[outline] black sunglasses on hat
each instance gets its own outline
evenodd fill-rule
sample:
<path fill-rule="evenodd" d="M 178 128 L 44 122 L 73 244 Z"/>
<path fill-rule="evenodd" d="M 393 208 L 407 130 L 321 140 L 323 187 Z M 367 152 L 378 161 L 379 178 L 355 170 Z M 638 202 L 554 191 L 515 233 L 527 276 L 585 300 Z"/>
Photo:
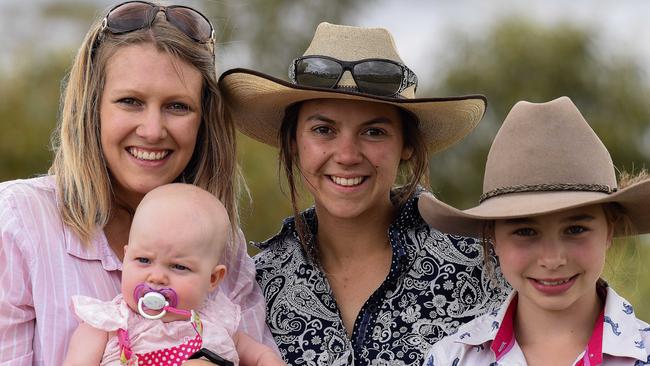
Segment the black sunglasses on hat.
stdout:
<path fill-rule="evenodd" d="M 298 57 L 291 62 L 289 69 L 289 79 L 295 84 L 314 87 L 327 88 L 335 88 L 346 70 L 350 72 L 357 86 L 359 92 L 386 97 L 398 96 L 405 89 L 418 83 L 417 77 L 413 71 L 403 64 L 392 60 L 376 58 L 353 61 L 343 61 L 332 57 L 317 55 Z"/>
<path fill-rule="evenodd" d="M 160 11 L 164 12 L 167 21 L 193 40 L 199 43 L 208 44 L 212 53 L 214 53 L 214 29 L 207 17 L 198 11 L 190 7 L 180 5 L 162 6 L 150 2 L 142 1 L 127 1 L 113 7 L 104 18 L 102 26 L 102 31 L 107 31 L 113 34 L 122 34 L 150 27 Z"/>

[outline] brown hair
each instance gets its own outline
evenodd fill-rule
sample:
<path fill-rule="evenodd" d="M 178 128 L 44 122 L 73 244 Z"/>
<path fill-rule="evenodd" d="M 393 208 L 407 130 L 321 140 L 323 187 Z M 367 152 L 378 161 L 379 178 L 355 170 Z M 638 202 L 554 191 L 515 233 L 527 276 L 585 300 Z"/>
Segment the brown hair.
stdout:
<path fill-rule="evenodd" d="M 52 139 L 55 157 L 48 173 L 56 175 L 58 195 L 61 202 L 60 209 L 65 224 L 71 227 L 84 243 L 88 243 L 98 227 L 102 228 L 109 220 L 115 201 L 110 174 L 105 161 L 100 140 L 99 106 L 105 81 L 106 66 L 110 58 L 122 47 L 134 44 L 151 43 L 158 49 L 195 67 L 203 76 L 202 99 L 202 118 L 195 149 L 190 161 L 178 179 L 198 186 L 212 193 L 224 203 L 234 228 L 238 225 L 236 202 L 242 178 L 236 160 L 236 138 L 234 125 L 226 111 L 217 84 L 214 57 L 208 46 L 193 41 L 178 29 L 167 22 L 163 14 L 159 13 L 150 28 L 117 35 L 102 31 L 102 19 L 97 19 L 92 25 L 77 53 L 70 72 L 66 79 L 60 118 Z"/>
<path fill-rule="evenodd" d="M 606 217 L 609 223 L 614 226 L 615 230 L 616 236 L 621 237 L 629 237 L 637 234 L 636 230 L 628 214 L 623 206 L 615 202 L 611 203 L 603 204 Z M 622 189 L 650 178 L 650 176 L 646 170 L 644 169 L 635 174 L 623 171 L 619 173 L 619 179 L 618 188 Z"/>
<path fill-rule="evenodd" d="M 413 152 L 410 158 L 400 163 L 397 179 L 398 184 L 394 190 L 393 200 L 399 208 L 414 194 L 419 184 L 428 186 L 428 148 L 418 127 L 419 122 L 416 116 L 405 110 L 397 107 L 401 119 L 405 146 L 412 148 Z M 297 154 L 295 153 L 296 133 L 298 117 L 302 102 L 298 102 L 287 107 L 279 132 L 279 170 L 283 171 L 287 181 L 295 224 L 301 243 L 306 252 L 310 253 L 307 243 L 307 230 L 303 219 L 299 214 L 297 202 L 298 196 L 295 179 L 300 174 Z M 314 252 L 312 260 L 318 256 Z"/>

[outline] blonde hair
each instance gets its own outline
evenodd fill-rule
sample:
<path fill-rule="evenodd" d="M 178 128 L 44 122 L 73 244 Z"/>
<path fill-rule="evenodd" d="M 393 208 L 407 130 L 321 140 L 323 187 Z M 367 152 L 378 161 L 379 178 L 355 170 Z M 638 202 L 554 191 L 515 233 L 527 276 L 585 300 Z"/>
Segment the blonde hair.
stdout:
<path fill-rule="evenodd" d="M 100 140 L 99 106 L 105 81 L 106 67 L 109 60 L 119 48 L 133 44 L 150 43 L 159 49 L 192 65 L 203 75 L 202 106 L 202 119 L 197 138 L 195 150 L 187 166 L 177 180 L 193 184 L 206 190 L 220 199 L 227 209 L 234 231 L 238 226 L 237 199 L 243 180 L 236 158 L 236 137 L 234 125 L 224 106 L 217 84 L 214 56 L 207 46 L 194 41 L 166 21 L 164 14 L 160 13 L 149 28 L 118 35 L 102 31 L 102 19 L 95 20 L 78 51 L 69 74 L 65 80 L 65 91 L 61 100 L 62 108 L 59 122 L 52 138 L 52 143 L 55 156 L 48 173 L 55 175 L 62 217 L 65 224 L 72 228 L 84 243 L 89 243 L 98 227 L 103 228 L 107 223 L 116 202 L 112 189 L 111 178 L 103 153 Z"/>

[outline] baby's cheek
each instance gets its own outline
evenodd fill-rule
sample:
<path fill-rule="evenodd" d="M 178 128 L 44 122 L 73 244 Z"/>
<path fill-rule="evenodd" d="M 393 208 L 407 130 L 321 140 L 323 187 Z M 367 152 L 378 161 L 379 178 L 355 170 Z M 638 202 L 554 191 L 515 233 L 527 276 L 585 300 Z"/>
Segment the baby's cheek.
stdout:
<path fill-rule="evenodd" d="M 180 300 L 186 305 L 187 310 L 197 310 L 205 300 L 209 294 L 209 290 L 208 286 L 203 286 L 200 281 L 190 281 L 192 282 L 183 284 L 183 288 L 178 290 L 182 290 L 183 295 L 185 298 Z"/>

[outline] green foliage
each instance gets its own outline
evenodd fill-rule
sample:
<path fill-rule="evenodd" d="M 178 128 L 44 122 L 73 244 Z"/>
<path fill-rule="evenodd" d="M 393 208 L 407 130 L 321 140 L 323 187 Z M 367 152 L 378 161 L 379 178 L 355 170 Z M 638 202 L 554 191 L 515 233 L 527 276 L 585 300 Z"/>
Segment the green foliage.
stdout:
<path fill-rule="evenodd" d="M 240 200 L 240 216 L 246 237 L 250 241 L 261 241 L 266 239 L 278 232 L 283 219 L 293 215 L 290 200 L 290 193 L 283 173 L 278 174 L 278 153 L 276 149 L 253 140 L 239 133 L 238 140 L 239 157 L 251 196 L 244 195 Z M 311 205 L 311 197 L 308 192 L 299 187 L 298 196 L 298 205 L 299 211 Z"/>
<path fill-rule="evenodd" d="M 357 14 L 356 9 L 360 6 L 367 6 L 373 4 L 374 0 L 357 1 L 347 0 L 304 0 L 300 1 L 286 0 L 211 1 L 206 0 L 203 5 L 211 19 L 215 19 L 215 26 L 222 53 L 228 53 L 243 42 L 250 46 L 247 50 L 253 69 L 286 79 L 287 72 L 290 61 L 303 53 L 312 37 L 317 25 L 322 21 L 345 24 L 351 21 L 352 16 Z"/>
<path fill-rule="evenodd" d="M 285 197 L 280 188 L 282 184 L 278 174 L 278 168 L 277 149 L 259 143 L 239 133 L 238 138 L 238 149 L 242 167 L 250 192 L 250 197 L 243 196 L 240 202 L 240 215 L 244 231 L 248 240 L 260 241 L 266 239 L 279 230 L 282 219 L 292 214 L 288 193 Z"/>
<path fill-rule="evenodd" d="M 646 265 L 648 257 L 650 259 L 650 235 L 645 235 L 639 238 L 617 239 L 609 250 L 607 255 L 604 274 L 602 276 L 617 293 L 625 298 L 634 306 L 637 317 L 646 321 L 650 320 L 650 307 L 647 302 L 650 295 L 650 287 L 645 279 L 649 278 L 650 274 L 650 268 Z"/>
<path fill-rule="evenodd" d="M 7 76 L 0 78 L 0 113 L 3 117 L 0 127 L 0 181 L 23 177 L 27 177 L 45 173 L 50 165 L 52 157 L 49 143 L 50 135 L 56 124 L 58 111 L 58 103 L 60 92 L 60 82 L 70 61 L 67 57 L 59 55 L 51 55 L 46 63 L 38 64 L 28 62 L 13 76 Z M 30 60 L 29 54 L 22 59 Z"/>

